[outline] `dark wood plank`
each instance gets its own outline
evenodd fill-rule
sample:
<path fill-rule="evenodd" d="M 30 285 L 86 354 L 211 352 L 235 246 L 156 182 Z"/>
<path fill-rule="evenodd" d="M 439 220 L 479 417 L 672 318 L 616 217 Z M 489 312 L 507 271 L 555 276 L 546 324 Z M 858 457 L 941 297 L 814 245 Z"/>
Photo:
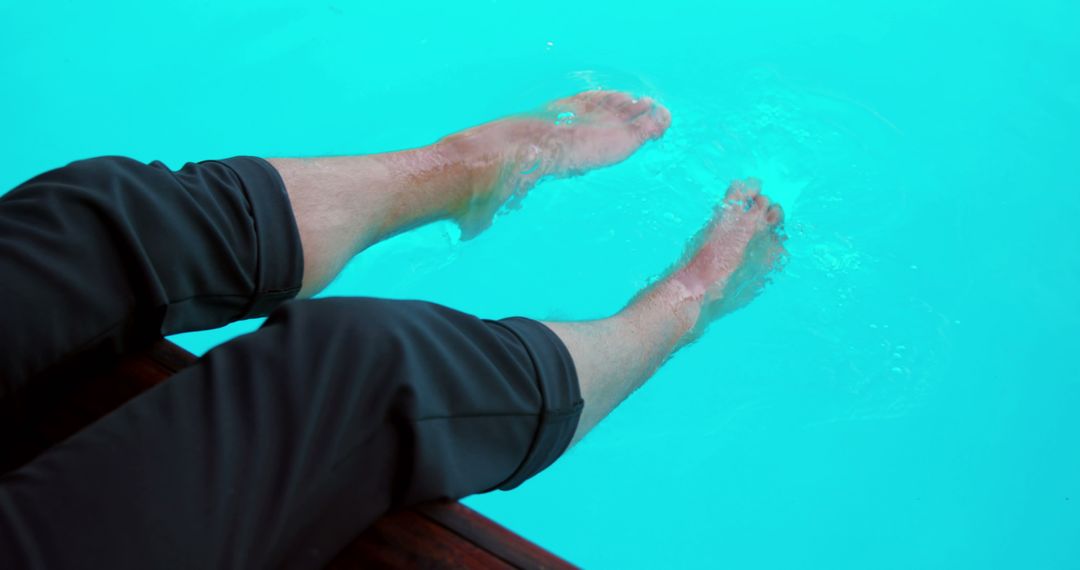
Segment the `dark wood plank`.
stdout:
<path fill-rule="evenodd" d="M 161 339 L 116 361 L 85 358 L 39 380 L 16 401 L 6 401 L 0 410 L 0 472 L 11 471 L 28 462 L 49 447 L 58 443 L 145 391 L 162 382 L 179 370 L 195 361 L 195 356 L 165 339 Z"/>
<path fill-rule="evenodd" d="M 503 569 L 508 568 L 565 569 L 573 566 L 476 512 L 454 501 L 441 501 L 387 514 L 361 534 L 336 556 L 329 566 L 333 568 L 414 568 L 445 569 L 454 568 Z M 195 355 L 164 339 L 108 365 L 81 364 L 42 384 L 47 388 L 20 400 L 17 407 L 0 411 L 0 473 L 12 470 L 30 461 L 50 446 L 61 441 L 196 361 Z"/>
<path fill-rule="evenodd" d="M 414 510 L 407 509 L 384 516 L 344 549 L 327 567 L 334 569 L 367 568 L 425 568 L 429 569 L 460 568 L 491 570 L 505 570 L 513 567 L 501 559 Z"/>
<path fill-rule="evenodd" d="M 440 501 L 417 506 L 417 511 L 472 543 L 498 557 L 514 567 L 536 569 L 571 569 L 576 567 L 569 563 L 460 503 L 455 501 Z"/>

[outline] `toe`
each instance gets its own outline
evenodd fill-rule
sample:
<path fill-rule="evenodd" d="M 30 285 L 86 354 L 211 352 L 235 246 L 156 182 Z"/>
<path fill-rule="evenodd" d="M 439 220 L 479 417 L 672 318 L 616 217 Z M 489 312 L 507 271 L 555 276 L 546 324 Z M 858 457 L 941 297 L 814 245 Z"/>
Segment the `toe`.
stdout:
<path fill-rule="evenodd" d="M 594 108 L 604 109 L 604 110 L 621 115 L 625 107 L 632 99 L 629 95 L 616 91 L 601 91 L 592 101 Z"/>
<path fill-rule="evenodd" d="M 727 191 L 725 198 L 726 201 L 749 204 L 761 193 L 761 185 L 758 179 L 750 177 L 743 180 L 736 180 L 732 182 Z"/>
<path fill-rule="evenodd" d="M 766 220 L 771 225 L 778 226 L 784 221 L 784 211 L 780 204 L 776 203 L 772 203 L 768 208 L 766 212 Z"/>
<path fill-rule="evenodd" d="M 657 122 L 664 132 L 671 124 L 672 117 L 670 111 L 662 105 L 654 103 L 653 112 Z"/>
<path fill-rule="evenodd" d="M 607 94 L 609 92 L 597 89 L 584 91 L 568 97 L 554 101 L 549 107 L 555 109 L 560 109 L 571 108 L 578 112 L 587 112 L 595 108 L 597 99 Z"/>
<path fill-rule="evenodd" d="M 637 134 L 640 141 L 655 140 L 662 137 L 667 128 L 667 124 L 660 121 L 650 115 L 643 115 L 631 123 L 631 126 Z"/>
<path fill-rule="evenodd" d="M 743 181 L 739 180 L 733 180 L 730 184 L 725 194 L 725 201 L 730 202 L 737 202 L 741 200 L 745 192 Z"/>
<path fill-rule="evenodd" d="M 747 194 L 752 197 L 756 197 L 760 194 L 762 185 L 760 180 L 756 178 L 752 177 L 745 178 L 744 184 Z"/>
<path fill-rule="evenodd" d="M 636 99 L 631 97 L 626 97 L 619 109 L 619 114 L 628 120 L 636 118 L 644 114 L 652 109 L 655 103 L 653 99 L 649 97 L 644 97 Z"/>

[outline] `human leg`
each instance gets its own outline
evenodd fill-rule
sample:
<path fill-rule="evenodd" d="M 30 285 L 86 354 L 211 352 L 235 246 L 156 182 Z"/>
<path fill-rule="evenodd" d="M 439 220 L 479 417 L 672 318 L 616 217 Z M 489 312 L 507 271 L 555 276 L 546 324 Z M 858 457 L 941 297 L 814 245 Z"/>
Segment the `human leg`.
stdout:
<path fill-rule="evenodd" d="M 319 567 L 389 507 L 515 486 L 554 461 L 571 440 L 582 405 L 572 362 L 558 338 L 538 322 L 520 318 L 486 321 L 429 303 L 358 298 L 334 298 L 287 303 L 272 314 L 262 328 L 212 350 L 197 363 L 51 449 L 27 465 L 0 478 L 0 568 L 120 567 L 159 568 Z"/>
<path fill-rule="evenodd" d="M 310 296 L 327 285 L 351 257 L 380 240 L 435 220 L 453 220 L 468 239 L 489 226 L 497 210 L 508 200 L 519 199 L 543 178 L 571 176 L 624 160 L 646 142 L 661 137 L 670 123 L 669 111 L 648 98 L 636 99 L 622 92 L 589 91 L 551 103 L 539 110 L 491 122 L 448 136 L 431 145 L 403 151 L 370 155 L 299 159 L 275 158 L 268 160 L 281 173 L 290 196 L 304 248 L 304 284 L 301 296 Z"/>
<path fill-rule="evenodd" d="M 546 323 L 565 343 L 576 364 L 585 405 L 573 442 L 577 442 L 603 418 L 651 376 L 675 351 L 696 339 L 712 321 L 749 303 L 765 284 L 769 274 L 783 259 L 782 210 L 762 195 L 757 181 L 733 182 L 720 209 L 689 247 L 686 256 L 667 277 L 639 294 L 621 311 L 610 318 L 585 322 L 550 322 Z"/>
<path fill-rule="evenodd" d="M 0 404 L 37 377 L 48 375 L 60 367 L 81 367 L 84 361 L 104 360 L 165 334 L 216 327 L 238 319 L 264 315 L 292 296 L 310 296 L 329 283 L 348 259 L 374 242 L 436 219 L 453 219 L 471 236 L 486 227 L 500 204 L 527 191 L 543 178 L 572 175 L 624 159 L 646 141 L 661 136 L 671 119 L 666 110 L 646 98 L 638 100 L 618 92 L 592 91 L 554 102 L 538 111 L 485 124 L 445 138 L 434 145 L 396 153 L 317 159 L 261 159 L 245 157 L 187 165 L 174 173 L 160 163 L 144 164 L 118 156 L 80 161 L 33 178 L 0 199 L 0 309 L 7 321 L 0 331 Z"/>

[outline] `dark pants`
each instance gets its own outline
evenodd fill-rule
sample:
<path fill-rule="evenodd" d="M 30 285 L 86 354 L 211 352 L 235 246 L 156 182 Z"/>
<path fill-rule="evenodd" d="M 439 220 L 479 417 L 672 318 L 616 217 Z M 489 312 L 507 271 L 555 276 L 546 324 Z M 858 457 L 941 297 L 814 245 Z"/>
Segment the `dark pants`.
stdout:
<path fill-rule="evenodd" d="M 270 314 L 263 328 L 212 350 L 195 364 L 0 479 L 0 568 L 115 568 L 319 566 L 387 509 L 422 501 L 515 487 L 553 462 L 567 448 L 583 407 L 572 360 L 562 342 L 543 324 L 520 317 L 491 322 L 426 302 L 349 298 L 288 302 L 299 290 L 303 265 L 299 237 L 283 184 L 274 169 L 261 159 L 241 157 L 189 165 L 176 172 L 122 158 L 89 159 L 40 175 L 0 199 L 0 401 L 10 403 L 50 378 L 85 361 L 118 355 L 166 334 L 218 326 L 237 319 Z"/>

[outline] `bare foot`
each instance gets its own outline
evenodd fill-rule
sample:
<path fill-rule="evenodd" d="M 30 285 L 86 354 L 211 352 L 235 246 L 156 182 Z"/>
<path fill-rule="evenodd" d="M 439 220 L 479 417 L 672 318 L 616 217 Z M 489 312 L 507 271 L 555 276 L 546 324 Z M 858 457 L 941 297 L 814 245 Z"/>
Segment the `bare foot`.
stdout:
<path fill-rule="evenodd" d="M 689 248 L 687 260 L 657 288 L 659 293 L 671 297 L 670 301 L 677 306 L 689 299 L 693 300 L 690 332 L 685 340 L 691 340 L 700 335 L 712 320 L 745 306 L 764 288 L 770 273 L 781 265 L 786 252 L 783 246 L 784 236 L 782 232 L 783 210 L 761 193 L 760 184 L 755 178 L 732 183 L 710 223 L 702 230 Z"/>
<path fill-rule="evenodd" d="M 447 137 L 439 143 L 456 155 L 467 158 L 472 169 L 478 173 L 470 201 L 455 215 L 466 240 L 489 226 L 495 213 L 508 201 L 515 202 L 545 177 L 564 177 L 578 175 L 591 169 L 615 164 L 630 156 L 647 141 L 660 138 L 670 125 L 671 117 L 667 109 L 647 97 L 637 99 L 626 93 L 614 91 L 587 91 L 549 104 L 540 110 L 478 126 Z"/>

